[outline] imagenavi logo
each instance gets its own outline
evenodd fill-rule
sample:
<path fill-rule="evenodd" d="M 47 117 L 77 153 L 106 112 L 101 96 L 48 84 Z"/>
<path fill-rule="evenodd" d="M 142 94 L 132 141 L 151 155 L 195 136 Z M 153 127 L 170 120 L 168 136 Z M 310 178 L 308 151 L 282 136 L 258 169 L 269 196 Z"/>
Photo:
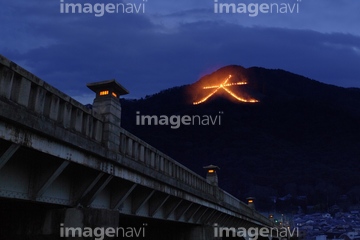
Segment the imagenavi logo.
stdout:
<path fill-rule="evenodd" d="M 96 2 L 92 3 L 86 2 L 78 3 L 72 2 L 68 2 L 64 0 L 60 0 L 60 14 L 92 14 L 96 17 L 102 17 L 106 14 L 144 14 L 146 9 L 145 10 L 145 5 L 148 0 L 132 0 L 132 2 L 110 3 L 102 3 Z"/>
<path fill-rule="evenodd" d="M 255 17 L 260 14 L 291 14 L 300 12 L 300 6 L 301 0 L 289 0 L 293 2 L 289 3 L 244 3 L 224 2 L 227 0 L 214 0 L 214 13 L 221 14 L 246 14 L 251 17 Z"/>
<path fill-rule="evenodd" d="M 258 240 L 260 236 L 267 239 L 278 238 L 282 239 L 299 238 L 300 235 L 299 228 L 290 229 L 290 227 L 282 227 L 278 228 L 274 227 L 270 228 L 266 227 L 251 227 L 247 228 L 243 227 L 221 227 L 216 223 L 213 225 L 214 229 L 214 238 L 220 238 L 224 237 L 229 238 L 237 237 L 252 240 Z"/>
<path fill-rule="evenodd" d="M 73 227 L 67 226 L 66 227 L 64 223 L 60 223 L 60 237 L 63 238 L 69 239 L 73 238 L 78 239 L 83 239 L 83 238 L 87 239 L 102 240 L 111 238 L 112 240 L 115 236 L 116 239 L 135 238 L 145 238 L 145 232 L 147 225 L 149 224 L 145 223 L 140 227 L 95 227 L 96 228 L 88 227 Z"/>
<path fill-rule="evenodd" d="M 144 115 L 137 111 L 136 114 L 136 125 L 154 125 L 169 126 L 170 124 L 171 129 L 178 129 L 181 125 L 190 126 L 208 126 L 221 125 L 221 117 L 223 113 L 221 110 L 218 115 L 212 116 L 214 115 L 170 115 L 172 116 L 164 115 Z"/>

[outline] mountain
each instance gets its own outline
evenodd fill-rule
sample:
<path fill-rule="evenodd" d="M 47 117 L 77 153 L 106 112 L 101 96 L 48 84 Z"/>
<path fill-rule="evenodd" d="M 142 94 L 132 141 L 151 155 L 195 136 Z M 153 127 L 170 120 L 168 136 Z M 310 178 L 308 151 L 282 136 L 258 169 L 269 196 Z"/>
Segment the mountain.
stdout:
<path fill-rule="evenodd" d="M 299 206 L 313 205 L 318 209 L 323 210 L 335 203 L 347 207 L 352 204 L 360 204 L 360 179 L 359 175 L 360 145 L 360 90 L 353 88 L 348 89 L 326 84 L 282 70 L 271 70 L 257 67 L 245 68 L 238 66 L 226 66 L 198 80 L 195 84 L 171 88 L 139 100 L 121 100 L 122 108 L 122 126 L 139 137 L 201 175 L 205 175 L 202 167 L 211 164 L 220 166 L 218 174 L 220 187 L 243 200 L 250 196 L 256 197 L 258 209 L 271 211 L 278 210 L 296 211 Z M 142 115 L 171 116 L 197 115 L 201 117 L 205 115 L 221 119 L 221 123 L 191 126 L 182 124 L 177 128 L 171 128 L 171 125 L 137 125 L 136 119 Z M 202 102 L 195 106 L 193 102 Z M 240 99 L 251 102 L 241 102 Z"/>

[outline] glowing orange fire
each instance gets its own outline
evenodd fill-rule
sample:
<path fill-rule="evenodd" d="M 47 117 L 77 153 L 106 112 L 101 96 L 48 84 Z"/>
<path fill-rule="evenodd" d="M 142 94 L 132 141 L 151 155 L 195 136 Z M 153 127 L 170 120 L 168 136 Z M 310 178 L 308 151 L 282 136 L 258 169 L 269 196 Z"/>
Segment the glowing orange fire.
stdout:
<path fill-rule="evenodd" d="M 196 105 L 200 104 L 204 102 L 217 92 L 219 89 L 223 89 L 233 97 L 239 101 L 244 102 L 254 103 L 259 101 L 254 99 L 250 99 L 250 100 L 242 98 L 238 96 L 234 93 L 225 87 L 229 87 L 237 85 L 244 85 L 248 83 L 246 82 L 228 83 L 227 83 L 232 76 L 233 75 L 229 75 L 228 78 L 226 78 L 224 82 L 219 85 L 213 86 L 207 86 L 202 88 L 205 89 L 215 89 L 215 90 L 205 97 L 199 101 L 195 102 L 192 103 L 195 105 Z"/>

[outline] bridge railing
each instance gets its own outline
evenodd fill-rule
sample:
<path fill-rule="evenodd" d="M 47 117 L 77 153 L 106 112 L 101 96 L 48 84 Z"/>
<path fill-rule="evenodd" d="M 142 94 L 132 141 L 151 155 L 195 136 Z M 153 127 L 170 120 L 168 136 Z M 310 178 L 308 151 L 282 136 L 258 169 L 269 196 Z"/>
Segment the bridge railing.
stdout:
<path fill-rule="evenodd" d="M 248 207 L 248 205 L 227 192 L 221 189 L 222 192 L 224 197 L 224 202 L 231 205 L 232 206 L 237 206 L 240 211 L 245 215 L 255 217 L 257 218 L 255 219 L 259 219 L 263 222 L 269 222 L 269 219 L 266 217 Z"/>
<path fill-rule="evenodd" d="M 165 174 L 175 179 L 203 192 L 211 195 L 217 198 L 218 201 L 234 208 L 242 214 L 251 218 L 261 219 L 262 222 L 269 222 L 268 218 L 253 210 L 245 203 L 241 201 L 229 193 L 208 182 L 204 178 L 173 159 L 124 129 L 121 129 L 120 138 L 120 143 L 119 151 L 128 158 L 143 164 L 152 169 Z"/>
<path fill-rule="evenodd" d="M 62 126 L 63 128 L 77 132 L 97 142 L 101 143 L 102 139 L 103 121 L 103 117 L 65 94 L 61 92 L 29 72 L 10 61 L 0 55 L 0 97 L 4 98 L 16 103 L 37 114 L 42 118 L 47 118 Z"/>
<path fill-rule="evenodd" d="M 124 129 L 121 129 L 120 140 L 120 146 L 119 151 L 126 156 L 151 168 L 157 171 L 165 174 L 177 180 L 197 189 L 212 195 L 214 194 L 214 190 L 213 185 L 209 184 L 203 177 L 197 174 L 186 167 L 142 140 Z"/>

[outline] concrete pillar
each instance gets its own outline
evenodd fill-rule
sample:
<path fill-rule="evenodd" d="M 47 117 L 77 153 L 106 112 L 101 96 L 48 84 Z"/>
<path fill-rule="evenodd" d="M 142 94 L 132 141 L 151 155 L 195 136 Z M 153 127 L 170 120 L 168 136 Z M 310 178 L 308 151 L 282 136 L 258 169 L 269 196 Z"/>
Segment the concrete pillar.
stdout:
<path fill-rule="evenodd" d="M 251 209 L 255 210 L 255 198 L 253 197 L 248 197 L 247 200 L 248 205 Z"/>
<path fill-rule="evenodd" d="M 192 228 L 189 232 L 188 236 L 186 236 L 185 240 L 217 240 L 222 238 L 216 238 L 214 234 L 214 228 L 211 226 L 195 226 L 197 227 L 192 227 Z"/>
<path fill-rule="evenodd" d="M 30 93 L 31 87 L 31 82 L 27 79 L 22 77 L 20 80 L 20 86 L 18 90 L 17 88 L 18 93 L 18 97 L 17 102 L 22 105 L 26 107 L 28 107 Z"/>
<path fill-rule="evenodd" d="M 206 178 L 207 182 L 208 182 L 213 185 L 218 186 L 218 177 L 216 171 L 221 168 L 217 167 L 219 166 L 212 165 L 208 165 L 210 166 L 206 166 L 202 168 L 206 169 L 207 173 Z"/>
<path fill-rule="evenodd" d="M 127 90 L 114 80 L 98 82 L 87 84 L 88 88 L 89 88 L 96 93 L 96 97 L 93 103 L 93 110 L 99 114 L 103 115 L 104 119 L 103 129 L 102 140 L 105 146 L 110 150 L 119 151 L 120 142 L 121 112 L 121 106 L 119 100 L 120 95 L 128 94 Z"/>
<path fill-rule="evenodd" d="M 8 99 L 10 98 L 11 94 L 12 85 L 13 85 L 14 72 L 4 66 L 0 66 L 0 96 L 4 97 Z"/>
<path fill-rule="evenodd" d="M 117 211 L 113 211 L 102 209 L 90 209 L 66 208 L 68 209 L 49 210 L 46 214 L 43 223 L 42 230 L 42 234 L 37 235 L 44 238 L 49 237 L 49 239 L 56 238 L 77 240 L 83 239 L 87 239 L 86 234 L 90 233 L 90 228 L 93 235 L 98 234 L 104 236 L 104 239 L 108 239 L 106 234 L 104 234 L 106 229 L 111 228 L 116 229 L 119 225 L 119 214 Z"/>
<path fill-rule="evenodd" d="M 71 232 L 77 228 L 89 228 L 93 229 L 98 228 L 115 228 L 119 227 L 119 212 L 103 209 L 77 208 L 54 208 L 55 205 L 32 203 L 25 201 L 18 201 L 0 200 L 0 215 L 2 218 L 0 229 L 0 239 L 12 239 L 16 240 L 29 239 L 54 240 L 55 239 L 69 239 L 74 240 L 83 238 L 61 237 L 62 230 L 65 235 L 65 227 L 69 227 L 73 228 Z"/>

